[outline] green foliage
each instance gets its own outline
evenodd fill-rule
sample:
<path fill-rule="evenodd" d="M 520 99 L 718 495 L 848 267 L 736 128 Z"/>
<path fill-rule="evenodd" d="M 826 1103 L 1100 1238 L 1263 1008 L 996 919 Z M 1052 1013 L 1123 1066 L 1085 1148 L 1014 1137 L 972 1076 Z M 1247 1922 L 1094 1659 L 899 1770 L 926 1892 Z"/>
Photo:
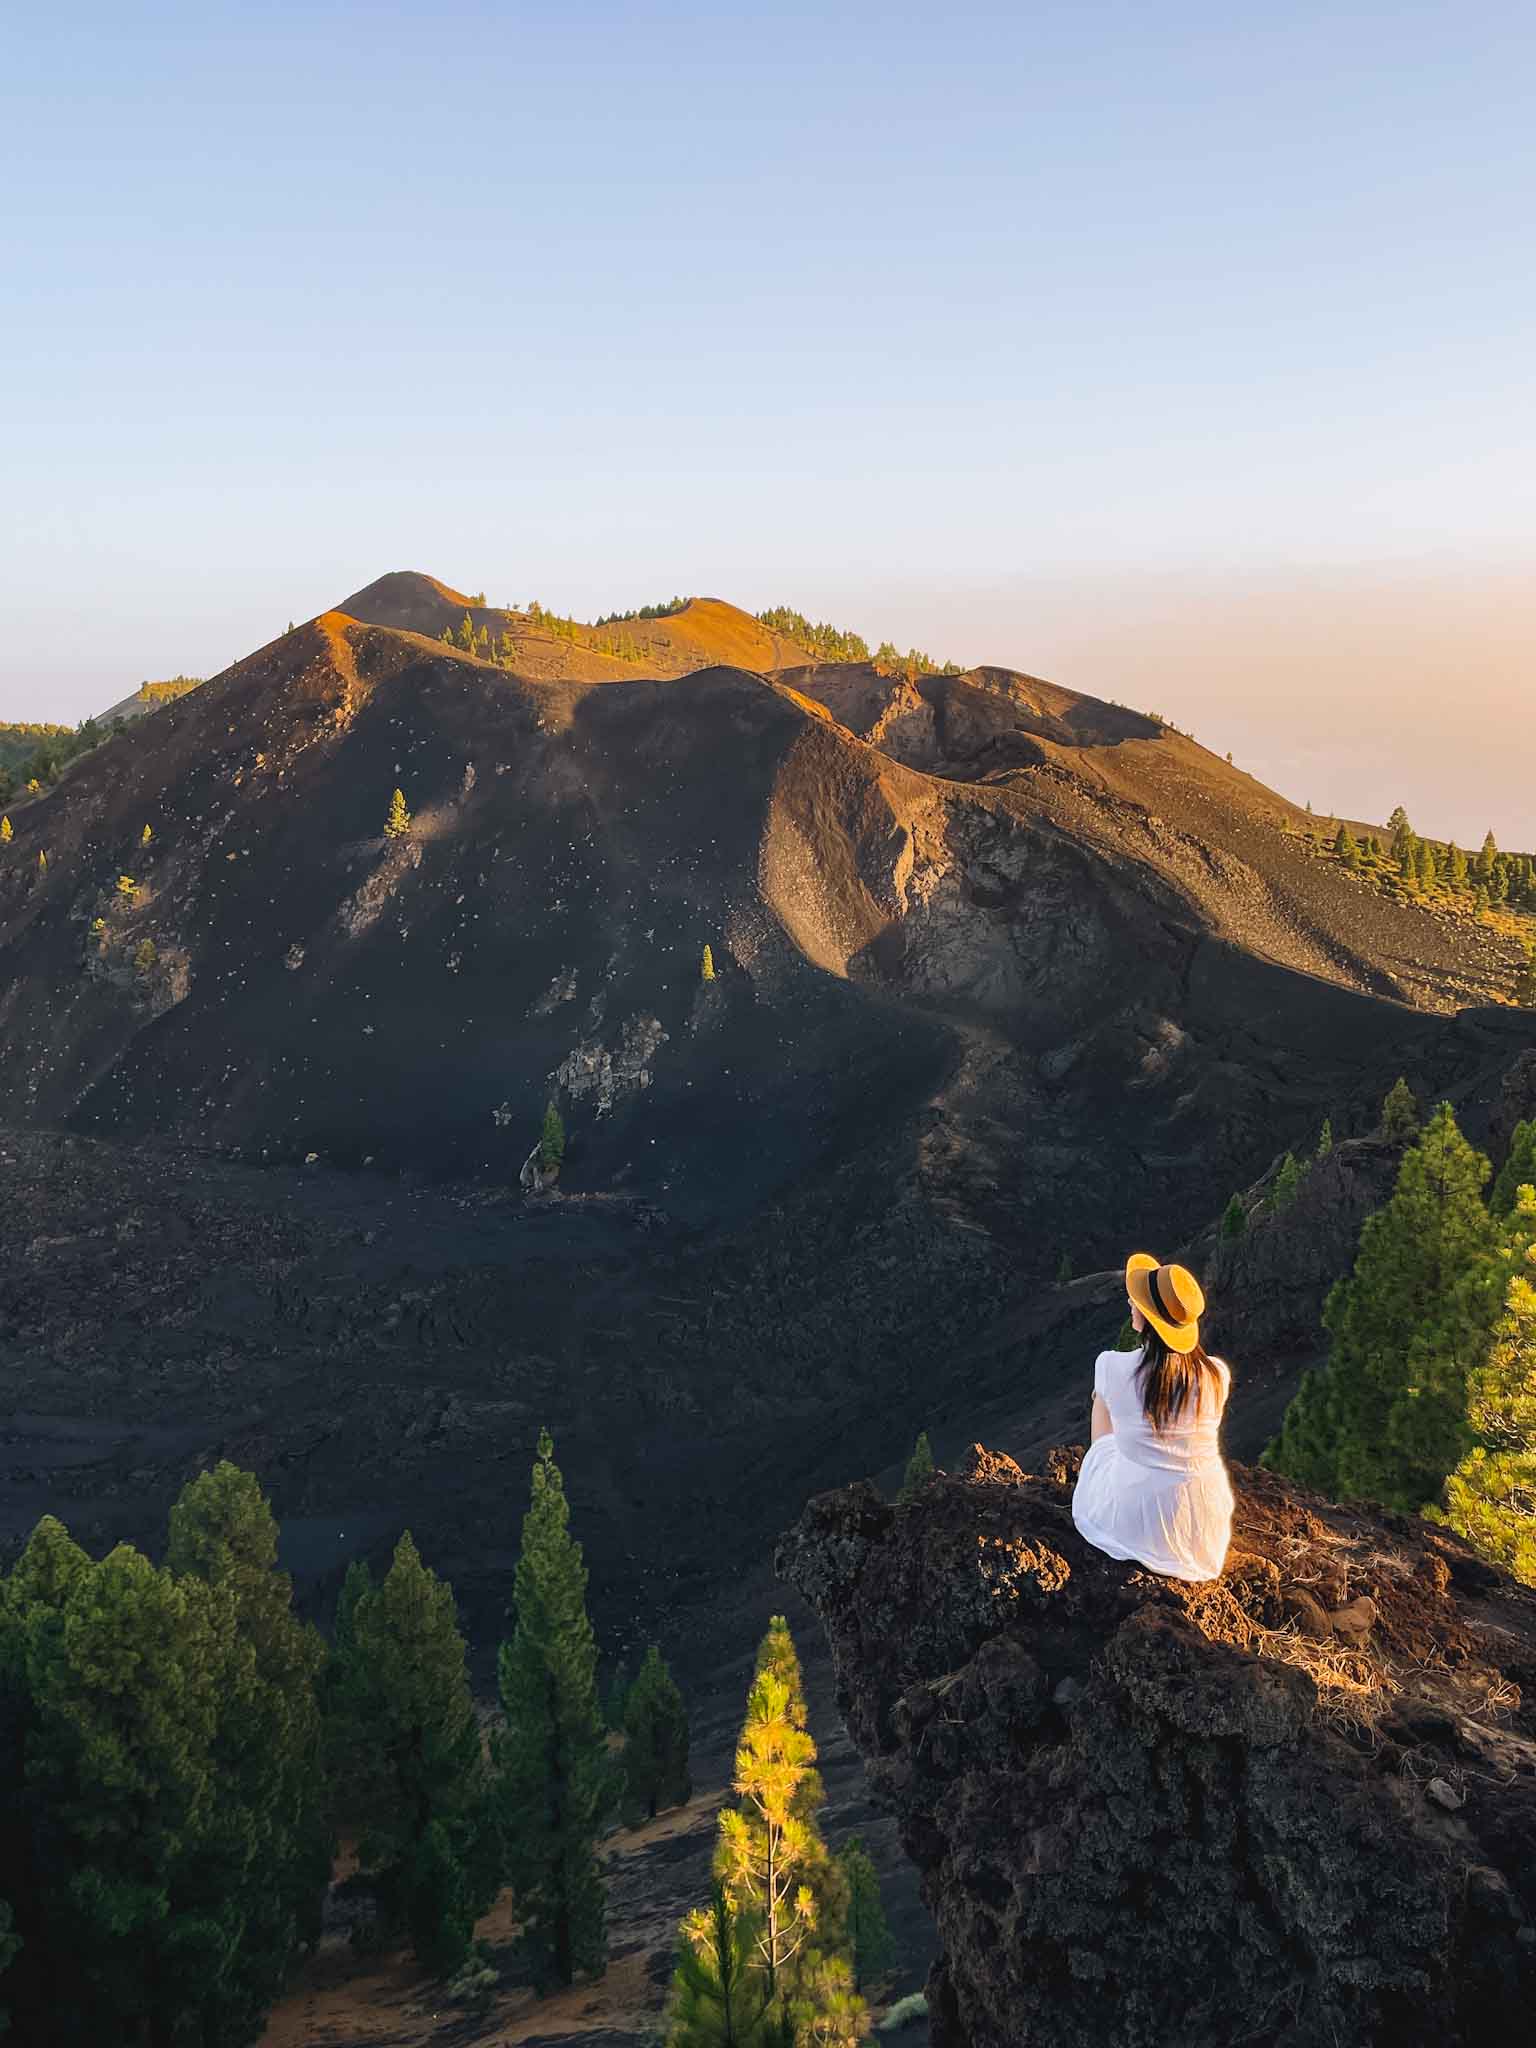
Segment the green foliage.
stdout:
<path fill-rule="evenodd" d="M 624 1717 L 624 1815 L 630 1826 L 638 1826 L 665 1808 L 685 1804 L 693 1792 L 689 1766 L 689 1728 L 683 1697 L 655 1645 L 649 1648 L 633 1687 L 629 1690 Z"/>
<path fill-rule="evenodd" d="M 712 1883 L 709 1904 L 688 1914 L 682 1922 L 666 2032 L 667 2048 L 782 2048 L 782 2029 L 769 1985 L 756 1965 L 755 1929 L 749 1915 L 737 1910 L 719 1879 Z"/>
<path fill-rule="evenodd" d="M 87 719 L 75 728 L 55 723 L 0 723 L 0 798 L 6 798 L 19 788 L 34 794 L 33 783 L 41 790 L 56 782 L 69 762 L 88 751 L 104 737 L 93 720 Z"/>
<path fill-rule="evenodd" d="M 0 816 L 0 844 L 9 844 L 13 838 L 13 829 L 10 818 L 6 816 Z"/>
<path fill-rule="evenodd" d="M 1384 1099 L 1380 1122 L 1380 1134 L 1389 1141 L 1398 1142 L 1416 1133 L 1420 1127 L 1419 1106 L 1404 1077 L 1399 1077 Z"/>
<path fill-rule="evenodd" d="M 1331 1119 L 1325 1116 L 1319 1135 L 1315 1158 L 1321 1160 L 1330 1154 L 1334 1146 L 1334 1137 Z"/>
<path fill-rule="evenodd" d="M 495 1897 L 499 1875 L 496 1840 L 487 1805 L 480 1736 L 451 1589 L 424 1566 L 408 1531 L 397 1544 L 390 1571 L 376 1588 L 349 1574 L 327 1686 L 327 1748 L 338 1815 L 358 1831 L 358 1874 L 353 1885 L 373 1898 L 384 1937 L 408 1930 L 416 1955 L 437 1974 L 448 1974 L 468 1952 L 474 1922 Z"/>
<path fill-rule="evenodd" d="M 1221 1237 L 1229 1242 L 1245 1235 L 1247 1228 L 1247 1214 L 1241 1196 L 1234 1192 L 1223 1212 L 1220 1228 Z"/>
<path fill-rule="evenodd" d="M 847 1922 L 852 1961 L 854 1990 L 862 1992 L 885 1975 L 894 1960 L 895 1946 L 884 1911 L 878 1875 L 873 1862 L 859 1837 L 853 1837 L 837 1852 L 849 1895 Z"/>
<path fill-rule="evenodd" d="M 318 1634 L 293 1614 L 290 1579 L 276 1570 L 277 1528 L 256 1477 L 226 1461 L 188 1483 L 171 1512 L 166 1564 L 172 1575 L 210 1588 L 227 1632 L 214 1741 L 221 1823 L 200 1868 L 201 1888 L 237 1918 L 242 1932 L 238 1965 L 231 1967 L 223 2001 L 228 2017 L 256 2024 L 280 1993 L 291 1956 L 319 1939 L 321 1903 L 331 1873 L 334 1844 L 327 1817 L 317 1683 L 326 1652 Z"/>
<path fill-rule="evenodd" d="M 749 1923 L 753 1939 L 751 1967 L 765 1978 L 769 1998 L 779 2005 L 781 2020 L 800 2041 L 852 2042 L 868 2028 L 864 2006 L 855 1989 L 847 1949 L 848 1887 L 844 1870 L 828 1853 L 815 1820 L 825 1794 L 815 1767 L 816 1749 L 809 1732 L 798 1658 L 784 1617 L 775 1615 L 761 1645 L 736 1754 L 733 1781 L 736 1804 L 721 1810 L 715 1870 L 731 1907 Z"/>
<path fill-rule="evenodd" d="M 1505 1217 L 1514 1213 L 1521 1186 L 1536 1186 L 1536 1118 L 1518 1122 L 1512 1134 L 1509 1152 L 1493 1186 L 1489 1201 L 1490 1212 L 1496 1217 Z"/>
<path fill-rule="evenodd" d="M 903 1481 L 898 1496 L 899 1501 L 909 1501 L 915 1497 L 927 1480 L 933 1476 L 935 1467 L 927 1432 L 923 1430 L 918 1436 L 904 1471 Z"/>
<path fill-rule="evenodd" d="M 121 873 L 116 880 L 115 891 L 118 896 L 132 903 L 138 894 L 139 885 L 135 878 Z"/>
<path fill-rule="evenodd" d="M 207 1890 L 205 1872 L 239 1822 L 220 1795 L 215 1750 L 231 1651 L 228 1612 L 205 1585 L 184 1584 L 125 1544 L 94 1565 L 55 1522 L 40 1523 L 7 1584 L 0 1633 L 8 1775 L 0 1793 L 0 1825 L 21 1948 L 8 1974 L 7 1995 L 21 2040 L 119 2041 L 132 2014 L 144 2041 L 194 2038 L 220 2044 L 252 2038 L 228 2025 L 242 1954 L 239 1908 Z"/>
<path fill-rule="evenodd" d="M 565 1128 L 557 1105 L 552 1102 L 547 1105 L 542 1124 L 539 1148 L 539 1164 L 547 1172 L 562 1165 L 566 1146 Z"/>
<path fill-rule="evenodd" d="M 154 838 L 154 832 L 150 824 L 146 823 L 143 827 L 140 837 L 141 848 L 150 846 Z"/>
<path fill-rule="evenodd" d="M 1333 855 L 1349 870 L 1358 870 L 1362 864 L 1359 845 L 1347 823 L 1341 821 L 1332 848 Z"/>
<path fill-rule="evenodd" d="M 1064 1250 L 1061 1255 L 1056 1271 L 1056 1281 L 1058 1285 L 1069 1284 L 1073 1278 L 1073 1269 L 1070 1251 Z"/>
<path fill-rule="evenodd" d="M 1327 1367 L 1305 1378 L 1263 1462 L 1335 1498 L 1368 1498 L 1394 1507 L 1417 1509 L 1434 1496 L 1465 1451 L 1466 1376 L 1482 1355 L 1496 1303 L 1490 1302 L 1487 1269 L 1494 1231 L 1481 1195 L 1489 1163 L 1465 1142 L 1446 1103 L 1402 1161 L 1393 1197 L 1363 1227 L 1354 1272 L 1330 1294 L 1324 1320 L 1334 1339 Z"/>
<path fill-rule="evenodd" d="M 790 1966 L 808 1945 L 816 1926 L 816 1905 L 809 1879 L 820 1846 L 813 1824 L 798 1811 L 800 1787 L 817 1759 L 814 1741 L 791 1711 L 789 1685 L 771 1669 L 760 1669 L 752 1685 L 736 1754 L 733 1783 L 738 1804 L 721 1809 L 716 1872 L 736 1910 L 751 1917 L 755 1939 L 754 1966 L 764 1973 L 770 1995 L 788 1995 Z"/>
<path fill-rule="evenodd" d="M 392 794 L 383 832 L 387 838 L 400 839 L 408 836 L 412 828 L 412 817 L 406 806 L 402 790 L 397 787 Z"/>
<path fill-rule="evenodd" d="M 707 942 L 703 949 L 701 965 L 701 980 L 706 983 L 713 982 L 716 978 L 716 973 L 711 946 Z"/>
<path fill-rule="evenodd" d="M 1536 1283 L 1536 1192 L 1528 1187 L 1522 1193 L 1499 1268 L 1503 1286 L 1502 1307 L 1485 1360 L 1468 1376 L 1466 1408 L 1471 1447 L 1445 1483 L 1444 1518 L 1472 1546 L 1526 1585 L 1536 1586 Z"/>
<path fill-rule="evenodd" d="M 1281 1212 L 1291 1207 L 1295 1202 L 1301 1185 L 1302 1173 L 1294 1154 L 1288 1151 L 1285 1155 L 1270 1194 L 1269 1205 L 1274 1212 Z"/>
<path fill-rule="evenodd" d="M 671 600 L 645 605 L 631 610 L 606 614 L 597 618 L 594 623 L 596 628 L 636 621 L 661 619 L 681 612 L 693 600 L 675 595 Z"/>
<path fill-rule="evenodd" d="M 510 1879 L 516 1892 L 527 1962 L 536 1985 L 570 1984 L 577 1975 L 601 1972 L 607 1955 L 605 1887 L 594 1850 L 618 1791 L 597 1696 L 595 1644 L 585 1602 L 587 1576 L 580 1547 L 569 1534 L 569 1512 L 549 1433 L 540 1434 L 514 1587 L 515 1630 L 498 1655 L 499 1684 L 506 1726 L 495 1747 L 497 1806 Z"/>
<path fill-rule="evenodd" d="M 863 662 L 869 659 L 869 645 L 856 633 L 823 623 L 813 624 L 803 615 L 789 607 L 770 607 L 756 615 L 759 623 L 794 640 L 818 660 L 824 662 Z"/>
<path fill-rule="evenodd" d="M 152 939 L 145 937 L 136 948 L 133 957 L 135 969 L 141 975 L 148 975 L 157 963 L 158 957 L 157 950 Z"/>

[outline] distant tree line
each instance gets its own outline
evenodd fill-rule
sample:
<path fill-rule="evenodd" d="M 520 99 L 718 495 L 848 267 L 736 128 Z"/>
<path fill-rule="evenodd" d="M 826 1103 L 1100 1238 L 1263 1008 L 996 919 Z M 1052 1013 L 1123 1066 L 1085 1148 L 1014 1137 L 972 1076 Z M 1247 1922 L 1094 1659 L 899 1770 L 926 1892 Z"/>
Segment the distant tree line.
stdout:
<path fill-rule="evenodd" d="M 671 600 L 641 606 L 631 610 L 601 615 L 593 623 L 598 628 L 612 624 L 620 624 L 638 620 L 653 620 L 672 616 L 682 611 L 693 600 L 675 595 Z"/>
<path fill-rule="evenodd" d="M 1400 805 L 1389 818 L 1386 839 L 1374 833 L 1359 837 L 1346 822 L 1339 822 L 1327 831 L 1315 825 L 1310 834 L 1314 850 L 1389 893 L 1482 914 L 1501 905 L 1536 914 L 1536 857 L 1500 851 L 1490 830 L 1477 854 L 1467 854 L 1454 841 L 1443 843 L 1419 837 Z"/>
<path fill-rule="evenodd" d="M 921 650 L 909 649 L 904 655 L 889 641 L 882 642 L 872 657 L 867 643 L 859 634 L 824 623 L 814 623 L 792 608 L 780 605 L 755 614 L 759 623 L 792 639 L 823 662 L 871 662 L 882 675 L 905 674 L 911 681 L 920 675 L 962 673 L 959 663 L 938 661 Z"/>
<path fill-rule="evenodd" d="M 94 719 L 86 719 L 75 727 L 45 723 L 0 724 L 0 803 L 17 795 L 36 794 L 56 782 L 67 764 L 108 736 Z"/>
<path fill-rule="evenodd" d="M 547 1432 L 539 1441 L 512 1595 L 513 1628 L 498 1657 L 500 1713 L 484 1728 L 471 1693 L 453 1595 L 403 1534 L 381 1582 L 355 1563 L 342 1588 L 330 1646 L 293 1612 L 289 1578 L 276 1570 L 277 1528 L 256 1480 L 227 1462 L 191 1481 L 172 1510 L 165 1562 L 157 1566 L 127 1544 L 94 1561 L 53 1517 L 42 1520 L 0 1586 L 0 1988 L 18 2039 L 47 2048 L 91 2040 L 147 2048 L 173 2042 L 232 2048 L 256 2041 L 297 1957 L 316 1942 L 339 1829 L 356 1840 L 356 1870 L 342 1888 L 367 1907 L 353 1939 L 379 1945 L 406 1942 L 455 1997 L 495 1982 L 473 1928 L 505 1885 L 514 1891 L 525 1977 L 543 1989 L 603 1969 L 607 1952 L 605 1885 L 595 1848 L 616 1807 L 637 1822 L 690 1795 L 687 1723 L 680 1694 L 654 1648 L 626 1699 L 624 1747 L 615 1754 L 599 1706 L 584 1565 Z"/>

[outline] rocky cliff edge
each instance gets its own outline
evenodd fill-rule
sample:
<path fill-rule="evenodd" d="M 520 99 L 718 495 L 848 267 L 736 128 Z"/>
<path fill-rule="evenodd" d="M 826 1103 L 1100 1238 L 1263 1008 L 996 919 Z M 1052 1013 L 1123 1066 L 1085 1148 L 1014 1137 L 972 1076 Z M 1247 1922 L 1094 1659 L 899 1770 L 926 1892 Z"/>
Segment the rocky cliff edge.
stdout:
<path fill-rule="evenodd" d="M 1445 2048 L 1528 2045 L 1536 2002 L 1536 1599 L 1427 1522 L 1332 1507 L 1263 1472 L 1233 1468 L 1239 1506 L 1227 1568 L 1218 1582 L 1181 1586 L 1090 1550 L 1069 1519 L 1078 1451 L 1054 1452 L 1038 1476 L 977 1445 L 960 1474 L 935 1476 L 910 1504 L 889 1504 L 866 1482 L 816 1498 L 779 1547 L 778 1569 L 818 1610 L 833 1647 L 841 1707 L 877 1800 L 896 1815 L 943 1944 L 928 1987 L 936 2048 L 1317 2048 L 1428 2041 Z"/>

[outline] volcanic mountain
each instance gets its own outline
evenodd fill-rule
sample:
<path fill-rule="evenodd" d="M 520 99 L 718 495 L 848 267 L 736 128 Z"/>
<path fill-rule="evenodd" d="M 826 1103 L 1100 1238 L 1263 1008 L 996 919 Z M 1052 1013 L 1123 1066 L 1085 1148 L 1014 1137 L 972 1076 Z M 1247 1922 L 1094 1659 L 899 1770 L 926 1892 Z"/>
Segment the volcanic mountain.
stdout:
<path fill-rule="evenodd" d="M 219 1449 L 264 1473 L 288 1518 L 345 1516 L 353 1533 L 411 1517 L 464 1585 L 495 1578 L 508 1481 L 544 1419 L 557 1429 L 599 1578 L 619 1604 L 757 1547 L 806 1487 L 884 1462 L 924 1423 L 984 1394 L 1059 1403 L 1084 1339 L 1041 1318 L 1059 1262 L 1108 1265 L 1131 1236 L 1172 1248 L 1322 1123 L 1364 1134 L 1398 1073 L 1486 1129 L 1505 1071 L 1536 1034 L 1530 1014 L 1493 1005 L 1514 976 L 1513 945 L 1379 894 L 1306 851 L 1294 807 L 1156 719 L 996 667 L 943 676 L 814 662 L 792 642 L 713 600 L 627 626 L 654 668 L 483 610 L 429 577 L 389 575 L 86 755 L 54 790 L 11 809 L 15 837 L 0 853 L 0 1085 L 12 1129 L 0 1380 L 45 1412 L 178 1421 L 160 1462 L 121 1448 L 98 1458 L 85 1493 L 105 1530 L 151 1521 L 187 1463 Z M 525 1202 L 518 1177 L 553 1100 L 569 1135 L 557 1196 Z M 516 650 L 494 664 L 437 637 L 467 609 Z M 453 1487 L 435 1482 L 434 1445 L 453 1461 Z M 385 830 L 397 787 L 411 823 Z"/>

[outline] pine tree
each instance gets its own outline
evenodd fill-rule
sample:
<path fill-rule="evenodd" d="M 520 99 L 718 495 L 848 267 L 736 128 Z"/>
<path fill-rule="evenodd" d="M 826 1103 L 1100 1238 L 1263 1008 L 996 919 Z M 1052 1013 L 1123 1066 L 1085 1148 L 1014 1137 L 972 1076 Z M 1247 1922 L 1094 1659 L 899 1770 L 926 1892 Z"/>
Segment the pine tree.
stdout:
<path fill-rule="evenodd" d="M 408 1531 L 396 1547 L 390 1570 L 378 1587 L 360 1590 L 347 1621 L 349 1645 L 340 1683 L 332 1691 L 327 1750 L 348 1805 L 342 1817 L 358 1829 L 358 1888 L 372 1894 L 385 1934 L 408 1928 L 418 1957 L 442 1974 L 467 1954 L 474 1922 L 494 1899 L 499 1875 L 493 1831 L 488 1824 L 480 1733 L 465 1666 L 465 1648 L 450 1588 L 425 1567 Z"/>
<path fill-rule="evenodd" d="M 1224 1210 L 1221 1221 L 1221 1237 L 1228 1241 L 1239 1239 L 1247 1232 L 1247 1214 L 1241 1196 L 1234 1192 Z"/>
<path fill-rule="evenodd" d="M 693 1792 L 689 1766 L 689 1729 L 683 1697 L 654 1644 L 648 1651 L 626 1704 L 624 1727 L 625 1818 L 631 1826 L 638 1826 L 665 1808 L 685 1804 Z"/>
<path fill-rule="evenodd" d="M 140 975 L 148 975 L 157 964 L 158 955 L 153 940 L 146 936 L 138 945 L 134 953 L 134 967 Z"/>
<path fill-rule="evenodd" d="M 412 817 L 406 806 L 402 790 L 398 787 L 393 791 L 384 829 L 385 837 L 393 839 L 408 837 L 412 828 Z"/>
<path fill-rule="evenodd" d="M 200 1867 L 199 1888 L 238 1909 L 242 1930 L 240 1958 L 222 1986 L 221 2010 L 204 2013 L 209 2037 L 259 2021 L 280 1993 L 292 1955 L 319 1938 L 322 1899 L 331 1875 L 333 1842 L 326 1818 L 320 1719 L 316 1687 L 325 1652 L 319 1636 L 292 1612 L 291 1581 L 276 1570 L 277 1528 L 256 1478 L 226 1461 L 189 1483 L 171 1512 L 166 1564 L 174 1576 L 206 1585 L 216 1600 L 226 1662 L 219 1678 L 219 1709 L 213 1749 L 221 1801 L 220 1826 Z"/>
<path fill-rule="evenodd" d="M 1472 1441 L 1465 1457 L 1446 1480 L 1444 1518 L 1468 1543 L 1523 1583 L 1536 1587 L 1536 1284 L 1536 1192 L 1525 1191 L 1500 1266 L 1504 1302 L 1486 1358 L 1468 1377 L 1467 1420 Z"/>
<path fill-rule="evenodd" d="M 142 830 L 140 841 L 141 847 L 147 847 L 152 843 L 154 836 L 152 827 L 146 822 Z"/>
<path fill-rule="evenodd" d="M 1489 1199 L 1490 1212 L 1497 1218 L 1507 1217 L 1515 1212 L 1519 1188 L 1527 1185 L 1536 1186 L 1536 1118 L 1519 1122 L 1515 1127 L 1506 1159 L 1495 1181 Z"/>
<path fill-rule="evenodd" d="M 927 1432 L 919 1433 L 912 1453 L 906 1465 L 898 1500 L 909 1501 L 914 1498 L 928 1479 L 934 1475 L 935 1467 Z"/>
<path fill-rule="evenodd" d="M 1494 1230 L 1481 1196 L 1489 1163 L 1466 1143 L 1445 1103 L 1402 1161 L 1393 1197 L 1363 1227 L 1353 1274 L 1333 1288 L 1323 1317 L 1333 1339 L 1328 1366 L 1306 1378 L 1263 1462 L 1336 1498 L 1365 1498 L 1414 1511 L 1433 1498 L 1464 1452 L 1466 1377 L 1484 1348 L 1495 1307 L 1488 1300 L 1486 1277 Z"/>
<path fill-rule="evenodd" d="M 703 949 L 701 965 L 701 980 L 706 983 L 713 982 L 716 978 L 716 973 L 711 946 L 707 942 Z"/>
<path fill-rule="evenodd" d="M 1357 870 L 1360 866 L 1360 848 L 1347 822 L 1340 822 L 1331 851 L 1348 870 Z"/>
<path fill-rule="evenodd" d="M 1321 1160 L 1330 1154 L 1334 1145 L 1334 1138 L 1331 1118 L 1325 1117 L 1320 1132 L 1314 1159 Z"/>
<path fill-rule="evenodd" d="M 1398 1077 L 1383 1102 L 1380 1127 L 1382 1137 L 1391 1142 L 1398 1142 L 1416 1133 L 1420 1126 L 1418 1103 L 1404 1077 Z"/>
<path fill-rule="evenodd" d="M 539 1163 L 546 1172 L 559 1168 L 563 1161 L 566 1143 L 564 1125 L 557 1105 L 552 1102 L 547 1105 L 542 1125 L 539 1149 Z"/>
<path fill-rule="evenodd" d="M 9 816 L 0 816 L 0 844 L 10 844 L 13 838 L 13 829 Z"/>
<path fill-rule="evenodd" d="M 208 1861 L 237 1819 L 224 1800 L 215 1752 L 229 1629 L 207 1587 L 183 1584 L 125 1544 L 94 1565 L 56 1524 L 39 1527 L 6 1587 L 5 1656 L 10 1733 L 25 1759 L 23 1778 L 4 1787 L 8 1874 L 21 1947 L 5 1986 L 19 2040 L 120 2042 L 129 2015 L 141 2042 L 196 2040 L 222 2045 L 253 2038 L 222 2025 L 241 1965 L 244 1930 L 238 1903 L 206 1888 Z"/>
<path fill-rule="evenodd" d="M 854 1990 L 861 1992 L 885 1975 L 894 1958 L 895 1946 L 884 1911 L 878 1873 L 860 1837 L 850 1838 L 837 1853 L 848 1889 L 848 1931 L 852 1955 Z"/>
<path fill-rule="evenodd" d="M 762 1972 L 754 1967 L 755 1943 L 750 1916 L 736 1910 L 719 1880 L 712 1884 L 709 1904 L 688 1914 L 681 1924 L 678 1960 L 674 1976 L 666 2037 L 667 2048 L 782 2048 L 783 2025 Z"/>
<path fill-rule="evenodd" d="M 514 1586 L 515 1631 L 499 1654 L 500 1695 L 507 1725 L 496 1752 L 498 1811 L 531 1974 L 536 1985 L 571 1984 L 577 1975 L 601 1972 L 607 1955 L 605 1885 L 594 1851 L 617 1791 L 597 1696 L 595 1644 L 585 1602 L 587 1576 L 580 1547 L 570 1536 L 568 1508 L 550 1435 L 541 1432 Z"/>
<path fill-rule="evenodd" d="M 1301 1185 L 1301 1169 L 1293 1153 L 1287 1151 L 1271 1192 L 1269 1207 L 1276 1212 L 1284 1211 L 1294 1204 Z"/>
<path fill-rule="evenodd" d="M 1471 871 L 1473 880 L 1486 890 L 1491 888 L 1496 867 L 1498 851 L 1494 834 L 1490 829 L 1486 835 L 1481 850 L 1472 865 Z"/>
<path fill-rule="evenodd" d="M 775 1615 L 760 1646 L 732 1780 L 739 1804 L 722 1811 L 715 1869 L 735 1909 L 750 1918 L 754 1939 L 753 1967 L 764 1975 L 782 2018 L 800 2041 L 846 2042 L 856 2040 L 868 2026 L 864 2006 L 854 1990 L 847 1948 L 848 1883 L 842 1867 L 829 1855 L 815 1820 L 824 1796 L 807 1718 L 799 1661 L 785 1619 Z"/>
<path fill-rule="evenodd" d="M 1073 1280 L 1073 1271 L 1071 1255 L 1069 1251 L 1063 1250 L 1056 1271 L 1056 1281 L 1058 1285 L 1067 1285 Z"/>
<path fill-rule="evenodd" d="M 720 1812 L 717 1873 L 737 1911 L 751 1916 L 755 1940 L 754 1967 L 763 1972 L 770 1996 L 788 1996 L 790 1966 L 809 1941 L 816 1925 L 815 1898 L 808 1879 L 814 1857 L 810 1841 L 814 1828 L 794 1810 L 804 1777 L 813 1769 L 817 1751 L 811 1737 L 790 1712 L 790 1685 L 771 1669 L 761 1669 L 754 1679 L 736 1755 L 733 1785 L 739 1803 Z"/>

